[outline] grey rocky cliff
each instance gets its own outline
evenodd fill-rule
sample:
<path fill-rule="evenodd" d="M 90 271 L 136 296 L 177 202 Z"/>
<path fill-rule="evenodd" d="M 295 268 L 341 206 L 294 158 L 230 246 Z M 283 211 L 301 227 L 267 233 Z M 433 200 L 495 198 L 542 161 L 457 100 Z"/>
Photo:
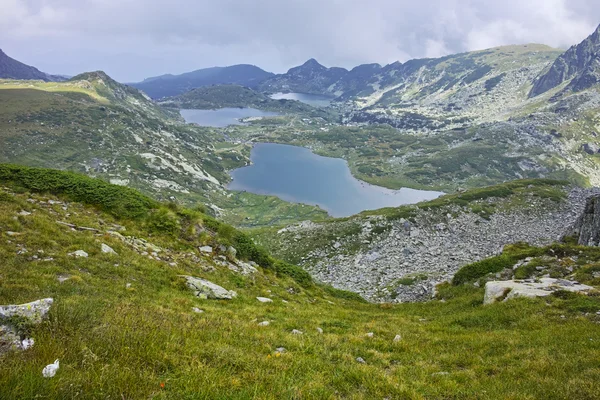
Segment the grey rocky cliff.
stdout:
<path fill-rule="evenodd" d="M 593 246 L 600 246 L 600 196 L 592 196 L 587 201 L 585 208 L 583 212 L 575 224 L 574 231 L 578 238 L 578 243 L 582 245 Z"/>
<path fill-rule="evenodd" d="M 570 48 L 553 63 L 549 70 L 536 81 L 530 93 L 530 98 L 544 93 L 558 86 L 564 82 L 573 79 L 568 87 L 574 91 L 579 91 L 584 90 L 600 82 L 600 25 L 594 33 L 579 44 Z"/>

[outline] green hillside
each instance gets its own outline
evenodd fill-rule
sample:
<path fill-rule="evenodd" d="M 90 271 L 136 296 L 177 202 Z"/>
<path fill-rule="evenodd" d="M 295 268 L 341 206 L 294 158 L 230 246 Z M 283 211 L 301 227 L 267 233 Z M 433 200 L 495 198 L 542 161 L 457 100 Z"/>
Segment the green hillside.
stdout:
<path fill-rule="evenodd" d="M 159 399 L 226 398 L 234 399 L 329 398 L 363 399 L 380 398 L 547 398 L 594 398 L 599 389 L 600 334 L 597 328 L 600 301 L 597 296 L 557 295 L 542 299 L 522 299 L 482 306 L 483 290 L 470 285 L 441 287 L 435 301 L 417 304 L 383 305 L 365 303 L 354 295 L 317 285 L 298 268 L 278 262 L 245 240 L 241 234 L 198 211 L 157 203 L 134 191 L 75 174 L 2 165 L 0 169 L 0 257 L 2 261 L 0 304 L 17 304 L 48 297 L 54 298 L 48 320 L 37 326 L 20 325 L 23 334 L 36 340 L 30 349 L 5 353 L 0 364 L 0 398 L 82 398 Z M 239 294 L 232 300 L 200 300 L 186 286 L 182 274 L 207 279 Z M 598 252 L 568 245 L 564 256 L 580 255 L 576 266 L 582 283 L 599 284 L 593 274 L 600 259 Z M 218 249 L 220 245 L 235 245 L 238 258 L 258 261 L 258 271 L 245 275 L 226 266 L 235 260 Z M 54 378 L 42 378 L 41 369 L 59 358 L 61 366 Z M 197 247 L 210 244 L 214 252 L 202 256 Z M 101 244 L 109 245 L 117 254 L 101 253 Z M 68 254 L 83 249 L 89 256 L 77 258 Z M 272 298 L 271 304 L 257 301 L 256 296 Z M 526 256 L 522 251 L 512 259 Z"/>

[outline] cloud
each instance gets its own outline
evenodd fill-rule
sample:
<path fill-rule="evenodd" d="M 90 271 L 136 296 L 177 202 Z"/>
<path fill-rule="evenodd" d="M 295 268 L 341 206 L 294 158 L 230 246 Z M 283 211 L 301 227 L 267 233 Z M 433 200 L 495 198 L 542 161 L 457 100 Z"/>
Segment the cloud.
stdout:
<path fill-rule="evenodd" d="M 433 57 L 507 44 L 536 42 L 564 48 L 576 43 L 591 33 L 600 21 L 600 4 L 595 0 L 431 0 L 306 0 L 159 0 L 0 0 L 0 45 L 9 55 L 49 72 L 73 74 L 85 70 L 103 69 L 120 80 L 130 81 L 168 72 L 177 73 L 215 65 L 251 63 L 279 73 L 312 57 L 327 65 L 350 67 L 367 62 L 387 63 L 421 57 Z"/>

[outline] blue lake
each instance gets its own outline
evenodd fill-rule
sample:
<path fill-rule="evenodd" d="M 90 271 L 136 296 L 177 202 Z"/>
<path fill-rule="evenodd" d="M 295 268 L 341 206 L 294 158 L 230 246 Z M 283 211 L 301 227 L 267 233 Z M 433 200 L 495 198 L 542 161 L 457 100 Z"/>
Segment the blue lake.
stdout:
<path fill-rule="evenodd" d="M 272 95 L 271 94 L 271 98 L 276 100 L 280 99 L 295 100 L 308 104 L 315 107 L 326 107 L 330 105 L 332 98 L 330 97 L 320 95 L 301 93 L 276 93 Z"/>
<path fill-rule="evenodd" d="M 179 111 L 187 123 L 195 123 L 202 126 L 221 127 L 225 127 L 229 125 L 238 125 L 243 123 L 239 119 L 250 117 L 258 117 L 277 116 L 279 113 L 263 111 L 251 108 L 221 108 L 223 109 L 211 110 L 183 109 Z"/>
<path fill-rule="evenodd" d="M 231 171 L 232 180 L 227 189 L 266 195 L 273 195 L 287 201 L 319 206 L 335 217 L 349 216 L 363 211 L 414 203 L 435 198 L 444 194 L 440 192 L 416 190 L 405 188 L 394 190 L 368 184 L 353 177 L 345 160 L 320 156 L 313 153 L 308 149 L 294 146 L 267 143 L 255 145 L 251 153 L 252 165 Z"/>

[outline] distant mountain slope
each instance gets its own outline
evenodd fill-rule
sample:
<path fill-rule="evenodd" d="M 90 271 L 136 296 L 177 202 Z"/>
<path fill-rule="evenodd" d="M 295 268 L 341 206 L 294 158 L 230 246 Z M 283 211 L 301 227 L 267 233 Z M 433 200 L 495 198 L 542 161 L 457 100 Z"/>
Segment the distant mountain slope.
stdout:
<path fill-rule="evenodd" d="M 255 87 L 264 80 L 274 75 L 273 74 L 253 65 L 243 64 L 224 67 L 217 67 L 201 69 L 179 75 L 171 75 L 169 74 L 156 77 L 147 78 L 142 82 L 130 84 L 132 86 L 142 90 L 150 96 L 156 99 L 181 94 L 195 88 L 220 84 L 234 84 L 251 87 Z"/>
<path fill-rule="evenodd" d="M 271 92 L 295 92 L 317 94 L 331 94 L 328 88 L 348 74 L 347 69 L 334 67 L 330 68 L 325 67 L 319 63 L 315 59 L 311 59 L 301 65 L 290 69 L 287 73 L 273 76 L 273 77 L 261 83 L 259 87 L 261 90 Z"/>
<path fill-rule="evenodd" d="M 574 91 L 579 91 L 584 90 L 600 82 L 600 25 L 595 32 L 579 44 L 572 47 L 559 57 L 555 61 L 547 72 L 538 79 L 535 84 L 530 93 L 530 97 L 534 97 L 544 93 L 554 88 L 567 81 L 572 79 L 567 88 Z"/>
<path fill-rule="evenodd" d="M 296 100 L 280 99 L 273 99 L 266 95 L 250 88 L 238 85 L 213 85 L 215 86 L 202 87 L 194 89 L 180 95 L 164 99 L 160 104 L 167 107 L 174 107 L 185 109 L 204 109 L 237 108 L 249 107 L 267 111 L 273 111 L 283 113 L 306 114 L 314 116 L 327 117 L 327 112 Z"/>
<path fill-rule="evenodd" d="M 0 49 L 0 79 L 36 80 L 51 81 L 65 81 L 64 77 L 55 75 L 51 75 L 40 71 L 36 68 L 20 62 L 10 57 Z"/>

